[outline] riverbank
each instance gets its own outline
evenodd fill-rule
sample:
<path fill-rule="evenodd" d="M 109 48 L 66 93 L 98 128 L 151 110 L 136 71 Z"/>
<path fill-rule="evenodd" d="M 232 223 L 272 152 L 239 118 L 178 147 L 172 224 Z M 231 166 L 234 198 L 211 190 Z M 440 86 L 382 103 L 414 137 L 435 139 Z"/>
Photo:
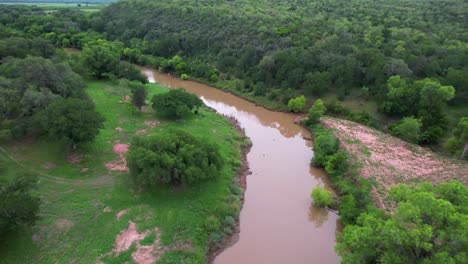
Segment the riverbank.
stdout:
<path fill-rule="evenodd" d="M 239 121 L 235 117 L 231 116 L 227 116 L 223 115 L 225 119 L 231 122 L 240 134 L 245 135 L 246 143 L 241 145 L 241 162 L 242 164 L 239 168 L 237 172 L 237 176 L 235 184 L 241 187 L 243 191 L 239 194 L 241 202 L 241 210 L 244 203 L 245 193 L 247 186 L 247 178 L 251 173 L 247 159 L 247 154 L 251 151 L 252 143 L 245 134 L 245 130 L 241 127 Z M 236 224 L 234 230 L 232 234 L 223 238 L 223 240 L 218 242 L 215 246 L 209 248 L 207 252 L 207 257 L 208 263 L 213 263 L 215 259 L 218 255 L 229 247 L 236 243 L 239 239 L 240 227 L 240 218 L 236 216 Z"/>
<path fill-rule="evenodd" d="M 338 216 L 322 208 L 317 208 L 311 205 L 310 192 L 317 184 L 329 189 L 329 184 L 321 169 L 316 169 L 310 166 L 310 160 L 313 154 L 310 141 L 303 138 L 310 138 L 310 133 L 304 128 L 294 123 L 299 115 L 280 112 L 273 112 L 227 92 L 192 81 L 179 79 L 144 67 L 143 71 L 151 82 L 157 82 L 165 86 L 184 89 L 199 96 L 205 104 L 222 114 L 235 117 L 253 143 L 251 150 L 246 156 L 252 173 L 247 179 L 247 188 L 240 216 L 240 227 L 239 240 L 216 257 L 213 263 L 257 263 L 261 262 L 278 263 L 290 262 L 304 264 L 313 259 L 327 263 L 339 263 L 340 259 L 334 251 L 336 233 L 341 227 L 337 221 Z"/>
<path fill-rule="evenodd" d="M 9 155 L 0 155 L 5 174 L 23 169 L 39 176 L 38 192 L 42 199 L 40 218 L 35 227 L 7 239 L 8 243 L 0 243 L 0 252 L 4 261 L 10 263 L 49 263 L 57 261 L 67 263 L 77 261 L 91 263 L 122 263 L 126 262 L 147 263 L 159 260 L 158 263 L 207 262 L 206 254 L 210 238 L 209 234 L 217 230 L 228 233 L 233 233 L 224 226 L 231 225 L 230 220 L 239 215 L 241 203 L 233 194 L 242 193 L 232 185 L 237 181 L 236 176 L 242 166 L 241 146 L 246 144 L 245 138 L 238 132 L 232 123 L 210 110 L 203 108 L 197 114 L 183 120 L 171 121 L 156 118 L 149 107 L 144 107 L 142 112 L 135 111 L 130 102 L 122 99 L 122 93 L 112 83 L 104 81 L 89 81 L 86 91 L 96 104 L 96 108 L 105 118 L 105 126 L 94 142 L 79 146 L 76 152 L 67 157 L 63 143 L 40 140 L 25 140 L 2 146 Z M 159 186 L 151 192 L 142 192 L 132 186 L 124 161 L 124 152 L 134 134 L 150 135 L 169 128 L 175 128 L 188 131 L 195 136 L 214 141 L 220 148 L 220 154 L 226 162 L 217 179 L 194 184 L 181 189 L 168 186 Z M 148 97 L 168 90 L 158 85 L 147 84 Z"/>
<path fill-rule="evenodd" d="M 387 199 L 387 195 L 391 187 L 402 183 L 413 185 L 425 181 L 435 184 L 452 180 L 457 180 L 466 185 L 468 184 L 468 163 L 457 159 L 442 156 L 430 150 L 417 145 L 406 142 L 400 139 L 351 121 L 327 117 L 322 117 L 321 122 L 324 127 L 331 130 L 332 134 L 340 141 L 340 146 L 348 155 L 351 163 L 357 165 L 356 172 L 358 177 L 366 180 L 371 183 L 371 192 L 373 203 L 378 208 L 385 209 L 392 208 Z"/>

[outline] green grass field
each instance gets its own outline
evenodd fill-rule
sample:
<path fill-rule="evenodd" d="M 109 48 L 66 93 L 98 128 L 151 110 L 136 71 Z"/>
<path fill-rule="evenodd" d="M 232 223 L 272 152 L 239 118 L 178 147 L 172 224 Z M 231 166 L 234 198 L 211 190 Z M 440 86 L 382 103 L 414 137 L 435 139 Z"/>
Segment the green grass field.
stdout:
<path fill-rule="evenodd" d="M 96 104 L 97 109 L 106 119 L 104 128 L 94 142 L 79 146 L 75 153 L 79 156 L 79 163 L 71 163 L 67 161 L 65 145 L 59 142 L 25 139 L 21 141 L 1 146 L 0 157 L 5 177 L 12 177 L 16 174 L 22 175 L 26 170 L 39 176 L 38 192 L 41 198 L 40 219 L 34 227 L 0 240 L 0 263 L 113 263 L 133 263 L 132 254 L 138 248 L 134 243 L 129 250 L 117 255 L 113 252 L 116 237 L 129 226 L 129 221 L 135 222 L 139 234 L 148 229 L 149 234 L 139 242 L 140 246 L 156 245 L 160 249 L 152 253 L 162 255 L 159 263 L 204 263 L 209 234 L 216 239 L 232 230 L 223 223 L 232 224 L 232 218 L 238 215 L 240 208 L 239 189 L 235 183 L 236 170 L 240 165 L 240 148 L 246 139 L 235 130 L 232 124 L 208 109 L 202 109 L 199 113 L 184 120 L 174 121 L 158 120 L 159 124 L 153 128 L 146 125 L 157 120 L 148 106 L 144 108 L 142 113 L 135 112 L 129 102 L 119 102 L 123 97 L 110 82 L 90 81 L 87 91 Z M 104 164 L 117 158 L 112 149 L 115 142 L 129 143 L 137 131 L 149 135 L 173 127 L 187 131 L 196 136 L 215 141 L 220 147 L 220 153 L 227 162 L 219 178 L 185 187 L 160 186 L 151 192 L 142 192 L 133 186 L 127 172 L 108 171 Z M 148 84 L 149 97 L 153 94 L 165 92 L 166 89 L 153 84 Z M 115 215 L 119 212 L 127 212 L 118 219 Z"/>

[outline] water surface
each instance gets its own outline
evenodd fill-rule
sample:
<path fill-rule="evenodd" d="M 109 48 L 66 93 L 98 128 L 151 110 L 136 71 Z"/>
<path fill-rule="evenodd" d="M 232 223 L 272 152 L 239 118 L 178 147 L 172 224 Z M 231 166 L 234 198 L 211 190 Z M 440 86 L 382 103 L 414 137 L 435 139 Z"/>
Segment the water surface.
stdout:
<path fill-rule="evenodd" d="M 181 80 L 144 67 L 143 72 L 148 76 L 149 80 L 165 86 L 181 88 L 198 95 L 206 104 L 220 113 L 235 116 L 254 145 L 246 157 L 252 174 L 247 177 L 247 188 L 243 207 L 240 214 L 240 229 L 239 240 L 216 257 L 214 264 L 255 264 L 259 263 L 278 264 L 289 263 L 294 264 L 327 263 L 339 263 L 340 259 L 334 251 L 336 232 L 339 227 L 338 216 L 324 209 L 317 209 L 311 205 L 310 193 L 314 186 L 319 185 L 329 188 L 327 179 L 322 170 L 311 167 L 310 162 L 313 155 L 311 142 L 303 139 L 310 137 L 310 133 L 300 126 L 293 124 L 298 115 L 271 111 L 223 91 L 195 82 Z"/>

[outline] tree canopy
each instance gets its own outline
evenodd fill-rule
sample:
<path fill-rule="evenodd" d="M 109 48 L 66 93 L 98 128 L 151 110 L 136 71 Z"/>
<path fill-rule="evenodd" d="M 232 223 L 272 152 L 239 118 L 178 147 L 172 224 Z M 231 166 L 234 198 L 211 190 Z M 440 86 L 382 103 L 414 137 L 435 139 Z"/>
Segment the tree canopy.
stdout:
<path fill-rule="evenodd" d="M 220 156 L 216 145 L 205 139 L 197 138 L 186 132 L 178 130 L 169 130 L 160 133 L 154 136 L 146 137 L 142 137 L 138 136 L 133 138 L 127 157 L 128 165 L 132 179 L 141 186 L 146 187 L 153 187 L 160 183 L 169 184 L 187 184 L 206 179 L 218 176 L 224 162 Z"/>
<path fill-rule="evenodd" d="M 103 127 L 103 118 L 95 109 L 94 103 L 88 100 L 82 100 L 74 98 L 69 98 L 67 99 L 59 100 L 52 103 L 45 109 L 38 113 L 35 117 L 38 129 L 53 139 L 59 140 L 63 140 L 74 146 L 78 143 L 92 141 L 99 133 L 99 129 Z"/>
<path fill-rule="evenodd" d="M 356 224 L 346 226 L 343 233 L 338 238 L 336 249 L 342 257 L 342 263 L 462 263 L 467 259 L 468 235 L 468 189 L 459 182 L 453 181 L 433 186 L 427 182 L 416 187 L 404 185 L 392 188 L 389 197 L 394 204 L 394 213 L 386 215 L 368 213 L 360 215 Z"/>
<path fill-rule="evenodd" d="M 182 89 L 172 89 L 168 92 L 163 94 L 155 95 L 152 99 L 152 106 L 156 111 L 156 112 L 169 117 L 176 118 L 184 117 L 193 111 L 198 109 L 204 103 L 196 95 L 189 93 Z"/>

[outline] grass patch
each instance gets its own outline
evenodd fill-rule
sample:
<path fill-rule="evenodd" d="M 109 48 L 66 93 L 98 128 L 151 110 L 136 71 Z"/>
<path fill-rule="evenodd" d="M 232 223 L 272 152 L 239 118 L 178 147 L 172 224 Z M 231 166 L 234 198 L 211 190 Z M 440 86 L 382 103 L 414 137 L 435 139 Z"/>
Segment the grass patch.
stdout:
<path fill-rule="evenodd" d="M 157 228 L 161 231 L 161 245 L 169 247 L 175 243 L 190 244 L 190 250 L 171 249 L 161 259 L 162 263 L 175 260 L 179 263 L 190 260 L 190 263 L 206 263 L 205 255 L 208 236 L 212 230 L 207 230 L 206 215 L 212 215 L 220 219 L 230 216 L 236 216 L 239 212 L 240 202 L 232 198 L 234 192 L 233 183 L 237 165 L 240 158 L 240 147 L 245 141 L 229 122 L 208 109 L 201 109 L 198 114 L 183 120 L 171 121 L 156 119 L 151 109 L 147 105 L 141 113 L 135 113 L 128 102 L 121 102 L 121 95 L 110 82 L 98 81 L 89 81 L 87 92 L 95 102 L 97 110 L 106 118 L 104 128 L 93 143 L 80 145 L 77 151 L 80 162 L 73 164 L 67 162 L 65 144 L 58 142 L 25 140 L 1 146 L 6 152 L 0 152 L 1 165 L 6 171 L 1 177 L 7 177 L 22 170 L 32 172 L 39 176 L 38 192 L 42 199 L 40 218 L 35 227 L 21 232 L 10 239 L 0 240 L 0 253 L 3 263 L 53 263 L 57 261 L 61 263 L 95 263 L 100 259 L 106 263 L 121 263 L 127 261 L 131 253 L 122 253 L 117 258 L 104 256 L 113 250 L 115 237 L 128 226 L 128 221 L 135 222 L 139 231 Z M 116 142 L 129 143 L 137 131 L 149 135 L 174 127 L 187 131 L 194 135 L 217 143 L 220 148 L 220 153 L 227 162 L 217 179 L 196 183 L 182 190 L 164 185 L 158 186 L 150 192 L 142 193 L 133 187 L 126 172 L 107 171 L 105 164 L 117 158 L 112 149 Z M 147 84 L 149 96 L 167 91 L 168 89 L 154 84 Z M 116 214 L 123 209 L 127 211 L 118 221 Z M 158 121 L 155 127 L 149 126 L 144 121 Z"/>

